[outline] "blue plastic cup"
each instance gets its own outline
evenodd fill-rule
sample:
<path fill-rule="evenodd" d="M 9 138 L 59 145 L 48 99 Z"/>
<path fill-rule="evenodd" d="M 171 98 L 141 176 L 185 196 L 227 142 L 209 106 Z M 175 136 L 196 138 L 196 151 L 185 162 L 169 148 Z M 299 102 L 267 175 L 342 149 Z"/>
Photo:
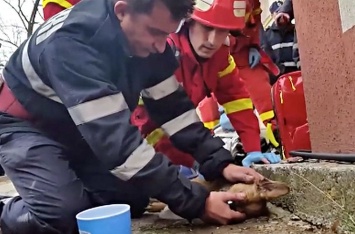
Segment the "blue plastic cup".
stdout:
<path fill-rule="evenodd" d="M 80 234 L 131 234 L 131 227 L 130 206 L 125 204 L 113 204 L 93 208 L 83 211 L 77 214 L 76 217 Z"/>

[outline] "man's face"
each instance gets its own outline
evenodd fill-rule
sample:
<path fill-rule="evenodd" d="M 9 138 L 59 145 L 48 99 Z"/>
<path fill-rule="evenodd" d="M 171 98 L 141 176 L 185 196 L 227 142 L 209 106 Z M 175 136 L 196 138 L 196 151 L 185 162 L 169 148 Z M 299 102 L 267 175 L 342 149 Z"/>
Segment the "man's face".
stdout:
<path fill-rule="evenodd" d="M 191 25 L 189 31 L 189 35 L 192 46 L 197 55 L 203 58 L 208 58 L 212 57 L 215 52 L 221 47 L 223 43 L 226 39 L 229 33 L 229 30 L 209 27 L 200 23 L 195 21 Z"/>
<path fill-rule="evenodd" d="M 167 37 L 170 33 L 175 32 L 179 25 L 180 21 L 176 21 L 172 19 L 171 14 L 167 7 L 159 1 L 156 1 L 155 5 L 152 10 L 151 14 L 139 14 L 128 11 L 127 3 L 123 1 L 118 1 L 115 5 L 115 12 L 121 23 L 121 26 L 128 40 L 132 55 L 140 57 L 146 57 L 153 53 L 161 53 L 165 51 Z"/>

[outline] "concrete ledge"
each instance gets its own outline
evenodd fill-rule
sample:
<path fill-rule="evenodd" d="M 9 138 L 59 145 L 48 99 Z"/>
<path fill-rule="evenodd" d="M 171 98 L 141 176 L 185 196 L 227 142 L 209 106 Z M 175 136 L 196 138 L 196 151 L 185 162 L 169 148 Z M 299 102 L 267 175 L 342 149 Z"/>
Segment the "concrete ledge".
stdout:
<path fill-rule="evenodd" d="M 275 204 L 281 206 L 302 219 L 314 225 L 332 228 L 336 228 L 340 231 L 347 231 L 351 233 L 355 233 L 355 165 L 330 163 L 326 162 L 314 163 L 305 162 L 303 163 L 264 165 L 256 165 L 255 169 L 265 176 L 273 180 L 278 180 L 286 182 L 291 186 L 292 190 L 289 195 L 275 202 Z"/>

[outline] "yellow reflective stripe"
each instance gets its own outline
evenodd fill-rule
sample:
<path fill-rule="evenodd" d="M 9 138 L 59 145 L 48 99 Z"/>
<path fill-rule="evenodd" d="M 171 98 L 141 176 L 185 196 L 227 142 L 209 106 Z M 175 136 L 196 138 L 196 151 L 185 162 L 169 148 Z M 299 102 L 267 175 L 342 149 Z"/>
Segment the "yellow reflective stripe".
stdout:
<path fill-rule="evenodd" d="M 57 4 L 66 9 L 67 9 L 73 6 L 69 1 L 65 0 L 43 0 L 43 4 L 42 2 L 43 8 L 46 7 L 47 4 L 49 3 L 53 3 Z"/>
<path fill-rule="evenodd" d="M 245 22 L 248 22 L 251 15 L 251 14 L 249 11 L 247 14 L 246 12 L 245 18 Z"/>
<path fill-rule="evenodd" d="M 244 99 L 240 99 L 229 102 L 222 105 L 224 107 L 226 115 L 227 114 L 229 114 L 245 110 L 249 109 L 253 109 L 253 104 L 250 98 L 242 98 Z"/>
<path fill-rule="evenodd" d="M 267 121 L 265 120 L 269 120 L 273 118 L 274 118 L 274 111 L 272 110 L 265 112 L 259 115 L 262 122 Z"/>
<path fill-rule="evenodd" d="M 260 7 L 258 8 L 253 10 L 252 14 L 254 15 L 258 15 L 262 13 L 262 9 Z"/>
<path fill-rule="evenodd" d="M 219 124 L 219 120 L 215 120 L 213 121 L 205 122 L 203 123 L 205 127 L 211 130 L 216 126 Z"/>
<path fill-rule="evenodd" d="M 229 65 L 223 70 L 219 72 L 218 73 L 218 77 L 221 78 L 233 72 L 236 67 L 236 64 L 234 60 L 233 56 L 229 55 L 228 59 Z"/>
<path fill-rule="evenodd" d="M 151 145 L 153 146 L 165 135 L 164 131 L 160 128 L 158 128 L 156 129 L 149 134 L 148 135 L 146 138 L 147 142 Z"/>
<path fill-rule="evenodd" d="M 272 124 L 270 123 L 268 123 L 266 127 L 266 138 L 276 147 L 280 146 L 279 145 L 279 144 L 276 140 L 274 134 L 272 130 Z"/>
<path fill-rule="evenodd" d="M 281 149 L 282 153 L 282 160 L 287 160 L 285 153 L 285 150 L 283 145 L 281 146 L 282 150 Z"/>
<path fill-rule="evenodd" d="M 142 97 L 140 97 L 138 103 L 138 105 L 144 105 L 144 103 Z"/>
<path fill-rule="evenodd" d="M 288 76 L 288 78 L 291 84 L 291 86 L 294 92 L 296 89 L 293 83 L 292 78 L 291 76 Z"/>
<path fill-rule="evenodd" d="M 262 9 L 260 8 L 256 8 L 258 9 L 255 9 L 251 12 L 247 12 L 245 15 L 245 20 L 247 23 L 250 19 L 250 16 L 253 16 L 258 15 L 262 13 Z"/>
<path fill-rule="evenodd" d="M 283 94 L 281 90 L 280 93 L 280 101 L 282 105 L 284 101 L 283 100 Z"/>

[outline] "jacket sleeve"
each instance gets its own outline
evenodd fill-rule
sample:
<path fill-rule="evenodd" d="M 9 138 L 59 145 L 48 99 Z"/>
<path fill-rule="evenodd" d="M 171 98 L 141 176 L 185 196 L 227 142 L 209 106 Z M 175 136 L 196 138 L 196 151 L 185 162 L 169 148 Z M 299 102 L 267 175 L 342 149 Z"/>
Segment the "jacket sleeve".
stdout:
<path fill-rule="evenodd" d="M 238 75 L 235 62 L 232 56 L 228 55 L 229 56 L 221 59 L 221 61 L 226 61 L 222 69 L 219 73 L 217 89 L 214 93 L 218 101 L 224 108 L 224 110 L 241 139 L 245 152 L 259 151 L 261 150 L 260 141 L 260 132 L 259 123 L 257 118 L 253 111 L 253 104 L 242 80 Z"/>
<path fill-rule="evenodd" d="M 280 6 L 279 11 L 281 13 L 285 13 L 289 15 L 290 17 L 290 21 L 295 18 L 294 17 L 293 7 L 292 0 L 285 0 L 283 4 L 283 5 Z"/>
<path fill-rule="evenodd" d="M 275 55 L 270 44 L 269 40 L 269 36 L 268 36 L 271 31 L 270 32 L 271 28 L 267 29 L 264 33 L 262 38 L 261 49 L 265 51 L 268 56 L 273 60 L 271 61 L 276 61 Z"/>
<path fill-rule="evenodd" d="M 131 125 L 129 120 L 131 113 L 127 105 L 119 83 L 109 82 L 110 78 L 119 76 L 113 68 L 113 62 L 105 55 L 93 48 L 77 40 L 62 37 L 54 39 L 47 47 L 41 56 L 41 62 L 45 68 L 45 75 L 49 77 L 52 88 L 61 100 L 83 137 L 104 166 L 120 179 L 133 184 L 141 189 L 142 193 L 150 197 L 155 197 L 168 204 L 173 211 L 184 218 L 191 219 L 200 217 L 204 210 L 206 198 L 210 195 L 202 186 L 195 184 L 184 178 L 179 177 L 177 167 L 173 166 L 164 155 L 155 152 L 153 147 L 143 140 L 137 128 Z M 178 112 L 170 111 L 172 113 L 165 120 L 170 120 Z M 175 109 L 175 105 L 168 104 L 168 109 Z M 167 79 L 162 83 L 168 85 L 171 80 Z M 179 96 L 184 99 L 184 95 Z M 203 135 L 203 130 L 199 128 Z M 121 61 L 115 61 L 117 64 Z"/>
<path fill-rule="evenodd" d="M 177 148 L 192 155 L 200 165 L 200 171 L 207 181 L 222 177 L 222 171 L 227 165 L 233 162 L 232 156 L 229 151 L 223 148 L 224 142 L 219 138 L 213 137 L 208 129 L 204 127 L 197 114 L 194 105 L 187 95 L 183 88 L 178 82 L 175 75 L 165 74 L 160 74 L 164 69 L 156 69 L 157 74 L 153 75 L 157 77 L 171 75 L 167 79 L 162 82 L 154 84 L 150 87 L 142 91 L 143 100 L 150 117 L 159 125 Z M 164 58 L 167 63 L 178 63 L 172 52 L 170 59 Z M 162 64 L 164 61 L 157 61 L 156 64 Z"/>

